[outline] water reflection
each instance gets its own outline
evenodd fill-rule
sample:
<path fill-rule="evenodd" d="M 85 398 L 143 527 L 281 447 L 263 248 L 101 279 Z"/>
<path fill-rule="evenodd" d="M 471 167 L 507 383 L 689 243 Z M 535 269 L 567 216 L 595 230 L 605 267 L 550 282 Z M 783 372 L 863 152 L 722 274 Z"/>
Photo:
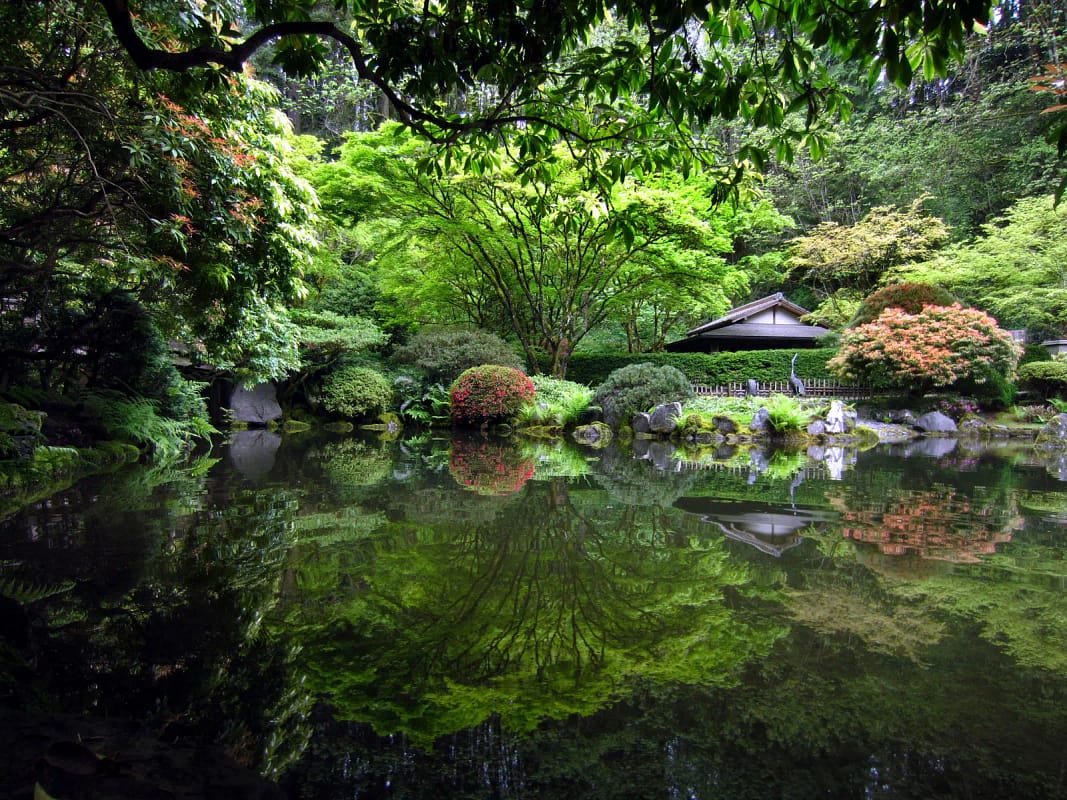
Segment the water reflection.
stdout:
<path fill-rule="evenodd" d="M 0 698 L 45 736 L 52 712 L 127 720 L 158 742 L 207 741 L 224 745 L 231 758 L 279 779 L 291 797 L 619 797 L 887 796 L 1060 797 L 1067 723 L 1067 544 L 1063 540 L 1067 501 L 1056 455 L 1010 449 L 855 453 L 841 449 L 694 451 L 664 445 L 595 451 L 548 443 L 425 437 L 393 444 L 348 437 L 283 439 L 267 459 L 245 459 L 241 449 L 191 471 L 130 470 L 83 484 L 7 519 L 0 528 L 0 585 L 6 625 L 0 626 Z M 0 765 L 0 794 L 21 785 L 38 755 L 15 749 Z"/>
<path fill-rule="evenodd" d="M 812 529 L 826 528 L 828 523 L 839 519 L 836 513 L 819 510 L 756 502 L 724 502 L 706 498 L 681 498 L 675 503 L 675 507 L 699 516 L 701 521 L 712 525 L 729 538 L 745 543 L 766 554 L 779 558 L 786 551 L 802 543 L 801 531 Z"/>
<path fill-rule="evenodd" d="M 447 498 L 431 487 L 437 510 L 430 512 L 420 489 L 389 501 L 388 524 L 322 545 L 293 548 L 287 568 L 300 590 L 277 608 L 269 623 L 279 631 L 300 629 L 303 667 L 313 689 L 326 695 L 341 715 L 371 723 L 380 733 L 403 733 L 425 743 L 498 715 L 512 731 L 529 731 L 544 720 L 591 713 L 605 706 L 627 683 L 640 678 L 714 684 L 733 682 L 749 659 L 764 654 L 781 631 L 772 623 L 755 626 L 737 617 L 722 603 L 726 590 L 749 582 L 716 542 L 690 543 L 670 528 L 660 509 L 603 506 L 574 496 L 565 481 L 554 479 L 528 485 L 519 498 L 500 506 L 496 492 L 484 498 L 494 512 L 485 520 L 457 524 Z M 408 516 L 408 497 L 416 512 Z"/>

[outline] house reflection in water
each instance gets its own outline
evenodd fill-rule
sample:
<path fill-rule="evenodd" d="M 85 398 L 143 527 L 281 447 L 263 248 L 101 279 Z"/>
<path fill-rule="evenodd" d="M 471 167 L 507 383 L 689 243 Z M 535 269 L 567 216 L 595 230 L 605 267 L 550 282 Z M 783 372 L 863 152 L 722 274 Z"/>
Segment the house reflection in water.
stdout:
<path fill-rule="evenodd" d="M 781 557 L 783 553 L 804 541 L 800 532 L 810 526 L 832 522 L 839 519 L 839 515 L 833 512 L 789 505 L 736 501 L 724 501 L 711 498 L 683 497 L 675 502 L 675 507 L 692 514 L 699 515 L 702 521 L 713 525 L 729 538 L 742 542 L 775 557 Z"/>

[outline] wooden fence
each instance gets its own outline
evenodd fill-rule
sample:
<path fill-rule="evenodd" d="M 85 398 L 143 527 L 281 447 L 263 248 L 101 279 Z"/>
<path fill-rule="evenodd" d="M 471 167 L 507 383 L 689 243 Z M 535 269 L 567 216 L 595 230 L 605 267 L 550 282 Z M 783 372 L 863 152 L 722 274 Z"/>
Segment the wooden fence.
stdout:
<path fill-rule="evenodd" d="M 863 400 L 872 398 L 872 390 L 868 387 L 846 386 L 833 379 L 811 379 L 803 381 L 805 396 L 821 398 L 834 398 L 846 400 Z M 748 394 L 746 383 L 737 382 L 718 386 L 693 385 L 693 392 L 700 396 L 728 396 L 743 397 Z M 791 395 L 795 392 L 787 381 L 757 382 L 757 396 L 766 397 L 777 394 Z"/>

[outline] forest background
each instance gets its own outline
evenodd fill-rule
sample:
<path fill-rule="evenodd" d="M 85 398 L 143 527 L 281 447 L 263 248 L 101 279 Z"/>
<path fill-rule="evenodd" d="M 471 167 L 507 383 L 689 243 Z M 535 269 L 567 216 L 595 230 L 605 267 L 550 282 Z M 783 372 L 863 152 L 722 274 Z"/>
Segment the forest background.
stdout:
<path fill-rule="evenodd" d="M 208 52 L 210 43 L 239 39 L 226 25 L 256 22 L 257 4 L 201 3 L 177 15 L 148 4 L 135 16 L 123 2 L 10 3 L 0 14 L 4 59 L 0 66 L 0 388 L 10 400 L 56 413 L 48 398 L 74 398 L 104 425 L 129 425 L 133 411 L 187 425 L 202 417 L 202 388 L 174 369 L 172 351 L 244 381 L 284 380 L 292 396 L 322 397 L 340 373 L 385 397 L 430 338 L 458 330 L 492 333 L 511 344 L 526 368 L 563 375 L 574 351 L 656 351 L 694 325 L 751 299 L 780 290 L 833 329 L 846 326 L 865 297 L 889 281 L 931 282 L 1036 340 L 1067 336 L 1067 215 L 1053 197 L 1063 187 L 1065 8 L 1053 0 L 1002 3 L 975 29 L 960 3 L 943 20 L 944 42 L 929 25 L 907 38 L 890 24 L 846 33 L 821 20 L 819 4 L 791 3 L 796 29 L 759 5 L 671 20 L 656 6 L 596 18 L 593 37 L 578 44 L 581 13 L 563 16 L 576 27 L 544 33 L 531 10 L 490 64 L 473 44 L 433 31 L 434 49 L 410 51 L 416 35 L 396 44 L 401 18 L 363 28 L 366 42 L 379 48 L 368 72 L 344 37 L 284 36 L 276 49 L 256 49 L 242 67 L 145 63 L 153 52 Z M 289 3 L 295 22 L 315 34 L 315 13 L 340 14 L 331 4 Z"/>

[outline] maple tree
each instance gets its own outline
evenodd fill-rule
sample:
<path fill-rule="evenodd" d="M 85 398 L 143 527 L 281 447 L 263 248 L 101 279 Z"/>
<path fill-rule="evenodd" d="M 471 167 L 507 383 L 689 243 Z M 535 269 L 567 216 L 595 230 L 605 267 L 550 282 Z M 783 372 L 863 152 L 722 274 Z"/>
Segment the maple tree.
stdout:
<path fill-rule="evenodd" d="M 992 317 L 975 309 L 963 308 L 959 303 L 948 306 L 926 306 L 920 313 L 910 314 L 896 307 L 887 308 L 874 321 L 843 332 L 840 352 L 826 364 L 829 369 L 845 380 L 863 382 L 877 387 L 898 388 L 921 394 L 935 387 L 947 387 L 965 379 L 980 384 L 1005 380 L 1012 374 L 1019 357 L 1019 349 L 1008 332 L 1001 329 Z"/>

